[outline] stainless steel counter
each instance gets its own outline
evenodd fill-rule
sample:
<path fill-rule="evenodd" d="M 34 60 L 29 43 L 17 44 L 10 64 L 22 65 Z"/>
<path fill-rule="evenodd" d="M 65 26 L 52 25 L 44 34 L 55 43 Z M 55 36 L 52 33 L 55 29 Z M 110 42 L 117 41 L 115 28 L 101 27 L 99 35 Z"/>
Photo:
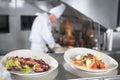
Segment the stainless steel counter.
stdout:
<path fill-rule="evenodd" d="M 58 61 L 59 65 L 57 70 L 58 72 L 56 74 L 56 78 L 55 76 L 54 80 L 73 80 L 71 79 L 79 80 L 83 79 L 81 80 L 95 80 L 93 79 L 98 80 L 120 80 L 120 66 L 119 66 L 118 71 L 118 75 L 105 76 L 101 77 L 95 77 L 85 78 L 81 78 L 74 74 L 73 74 L 66 70 L 64 65 L 65 63 L 63 56 L 63 54 L 55 54 L 49 53 L 49 55 L 53 57 Z M 119 51 L 117 52 L 104 52 L 109 55 L 118 61 L 119 65 L 120 64 L 120 52 Z M 0 55 L 0 59 L 1 59 L 3 55 L 1 57 Z M 14 76 L 16 75 L 11 75 Z"/>
<path fill-rule="evenodd" d="M 65 60 L 64 62 L 63 54 L 50 54 L 51 56 L 55 58 L 58 62 L 59 64 L 58 68 L 59 72 L 56 78 L 54 79 L 57 80 L 65 80 L 75 78 L 80 78 L 70 73 L 65 70 L 64 66 Z"/>

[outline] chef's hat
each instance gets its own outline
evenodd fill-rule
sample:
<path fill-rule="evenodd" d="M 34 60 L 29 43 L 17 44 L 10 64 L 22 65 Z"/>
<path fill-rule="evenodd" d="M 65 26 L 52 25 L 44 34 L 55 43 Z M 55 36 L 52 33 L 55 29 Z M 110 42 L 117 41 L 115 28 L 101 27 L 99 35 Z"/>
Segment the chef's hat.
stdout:
<path fill-rule="evenodd" d="M 49 13 L 52 13 L 53 14 L 58 18 L 61 16 L 64 11 L 66 7 L 64 4 L 61 4 L 57 6 L 51 9 L 50 9 Z"/>

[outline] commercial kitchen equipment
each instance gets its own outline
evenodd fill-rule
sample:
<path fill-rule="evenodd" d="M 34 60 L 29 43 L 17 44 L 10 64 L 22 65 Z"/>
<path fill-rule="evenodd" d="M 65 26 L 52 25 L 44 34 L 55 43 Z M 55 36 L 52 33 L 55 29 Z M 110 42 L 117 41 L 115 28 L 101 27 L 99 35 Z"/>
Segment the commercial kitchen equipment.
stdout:
<path fill-rule="evenodd" d="M 24 48 L 28 48 L 29 44 L 28 39 L 27 39 L 29 35 L 30 30 L 26 31 L 21 31 L 21 27 L 20 16 L 23 15 L 34 15 L 37 11 L 42 12 L 42 11 L 32 7 L 29 5 L 30 4 L 33 6 L 34 6 L 33 1 L 33 0 L 21 0 L 21 1 L 28 1 L 24 2 L 27 4 L 22 7 L 20 6 L 18 7 L 15 2 L 15 5 L 11 6 L 11 9 L 8 5 L 8 3 L 12 1 L 13 5 L 14 3 L 14 1 L 18 1 L 19 2 L 20 0 L 5 0 L 6 1 L 7 1 L 7 4 L 3 2 L 3 4 L 1 1 L 0 14 L 6 14 L 10 16 L 10 23 L 13 23 L 11 24 L 10 25 L 10 33 L 4 34 L 0 34 L 0 49 L 2 49 L 4 54 L 6 53 L 7 53 L 7 51 Z M 99 24 L 103 26 L 104 26 L 105 29 L 114 29 L 117 27 L 117 23 L 118 7 L 119 0 L 84 0 L 57 0 L 59 2 L 57 3 L 62 2 L 66 4 L 68 8 L 69 9 L 73 10 L 75 14 L 74 15 L 78 16 L 79 19 L 83 18 L 86 19 L 86 18 L 91 21 L 91 20 L 98 23 Z M 56 80 L 69 80 L 71 79 L 78 80 L 80 79 L 78 78 L 83 79 L 79 77 L 65 70 L 65 69 L 63 66 L 64 62 L 65 63 L 63 58 L 63 54 L 48 54 L 54 57 L 59 63 L 60 64 L 58 68 L 59 73 L 55 79 Z M 102 80 L 111 80 L 115 79 L 119 80 L 120 78 L 120 66 L 118 69 L 118 75 L 108 76 L 98 77 L 94 78 L 96 77 L 85 78 L 88 80 L 95 80 L 93 79 Z M 104 52 L 107 54 L 111 56 L 119 62 L 120 52 L 118 51 L 114 50 L 116 51 L 110 51 Z M 118 39 L 119 38 L 115 37 L 119 35 L 119 32 L 118 32 L 114 34 L 117 35 L 112 37 L 117 38 L 115 41 L 115 43 L 113 38 L 113 49 L 116 48 L 116 46 L 119 41 Z M 55 6 L 57 4 L 55 0 L 54 4 L 53 5 Z M 68 14 L 70 13 L 66 13 L 62 15 L 64 16 Z M 44 1 L 42 0 L 35 0 L 36 1 Z M 119 46 L 118 47 L 117 45 L 117 50 L 119 50 Z M 4 53 L 4 50 L 6 50 L 6 52 Z M 9 42 L 8 40 L 10 40 L 10 44 Z M 29 8 L 26 7 L 30 6 L 29 7 Z M 31 10 L 32 8 L 33 10 L 33 11 Z M 105 47 L 107 45 L 106 43 Z M 29 3 L 26 3 L 28 2 L 30 3 L 28 4 Z M 81 16 L 84 15 L 86 16 Z M 1 55 L 0 57 L 2 57 Z M 51 1 L 53 0 L 50 0 Z M 19 24 L 16 24 L 17 23 Z M 64 73 L 66 74 L 63 74 Z M 117 40 L 117 42 L 116 41 Z"/>

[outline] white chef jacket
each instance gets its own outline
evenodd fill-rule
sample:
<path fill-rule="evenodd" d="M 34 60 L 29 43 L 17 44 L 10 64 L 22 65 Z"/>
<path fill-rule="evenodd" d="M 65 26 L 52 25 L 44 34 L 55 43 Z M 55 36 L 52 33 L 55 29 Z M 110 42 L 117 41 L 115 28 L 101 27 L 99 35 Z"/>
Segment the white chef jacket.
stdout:
<path fill-rule="evenodd" d="M 53 48 L 55 44 L 55 41 L 52 35 L 52 31 L 51 33 L 52 28 L 52 24 L 49 18 L 47 13 L 43 13 L 45 14 L 41 14 L 36 17 L 33 23 L 30 35 L 29 39 L 31 43 L 31 48 L 32 50 L 36 50 L 39 51 L 44 52 L 46 47 L 46 44 L 48 44 L 50 48 Z"/>

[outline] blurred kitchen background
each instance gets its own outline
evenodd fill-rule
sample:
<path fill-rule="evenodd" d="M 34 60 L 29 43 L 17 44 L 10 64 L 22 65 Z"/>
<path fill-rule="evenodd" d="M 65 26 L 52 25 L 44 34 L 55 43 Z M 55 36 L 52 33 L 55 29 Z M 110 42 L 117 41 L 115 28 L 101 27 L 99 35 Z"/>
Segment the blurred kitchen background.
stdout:
<path fill-rule="evenodd" d="M 120 24 L 120 7 L 119 5 L 120 1 L 118 0 L 70 0 L 0 0 L 0 51 L 9 51 L 19 49 L 29 49 L 30 47 L 29 36 L 32 24 L 36 16 L 35 14 L 38 13 L 43 13 L 43 11 L 39 8 L 42 6 L 46 6 L 46 4 L 42 5 L 44 4 L 40 2 L 46 1 L 46 2 L 51 4 L 51 6 L 55 6 L 61 3 L 64 3 L 67 7 L 64 13 L 57 23 L 53 24 L 53 28 L 52 31 L 55 39 L 58 44 L 59 42 L 62 46 L 66 47 L 86 47 L 99 50 L 108 50 L 106 51 L 120 50 L 120 34 L 119 30 Z"/>

